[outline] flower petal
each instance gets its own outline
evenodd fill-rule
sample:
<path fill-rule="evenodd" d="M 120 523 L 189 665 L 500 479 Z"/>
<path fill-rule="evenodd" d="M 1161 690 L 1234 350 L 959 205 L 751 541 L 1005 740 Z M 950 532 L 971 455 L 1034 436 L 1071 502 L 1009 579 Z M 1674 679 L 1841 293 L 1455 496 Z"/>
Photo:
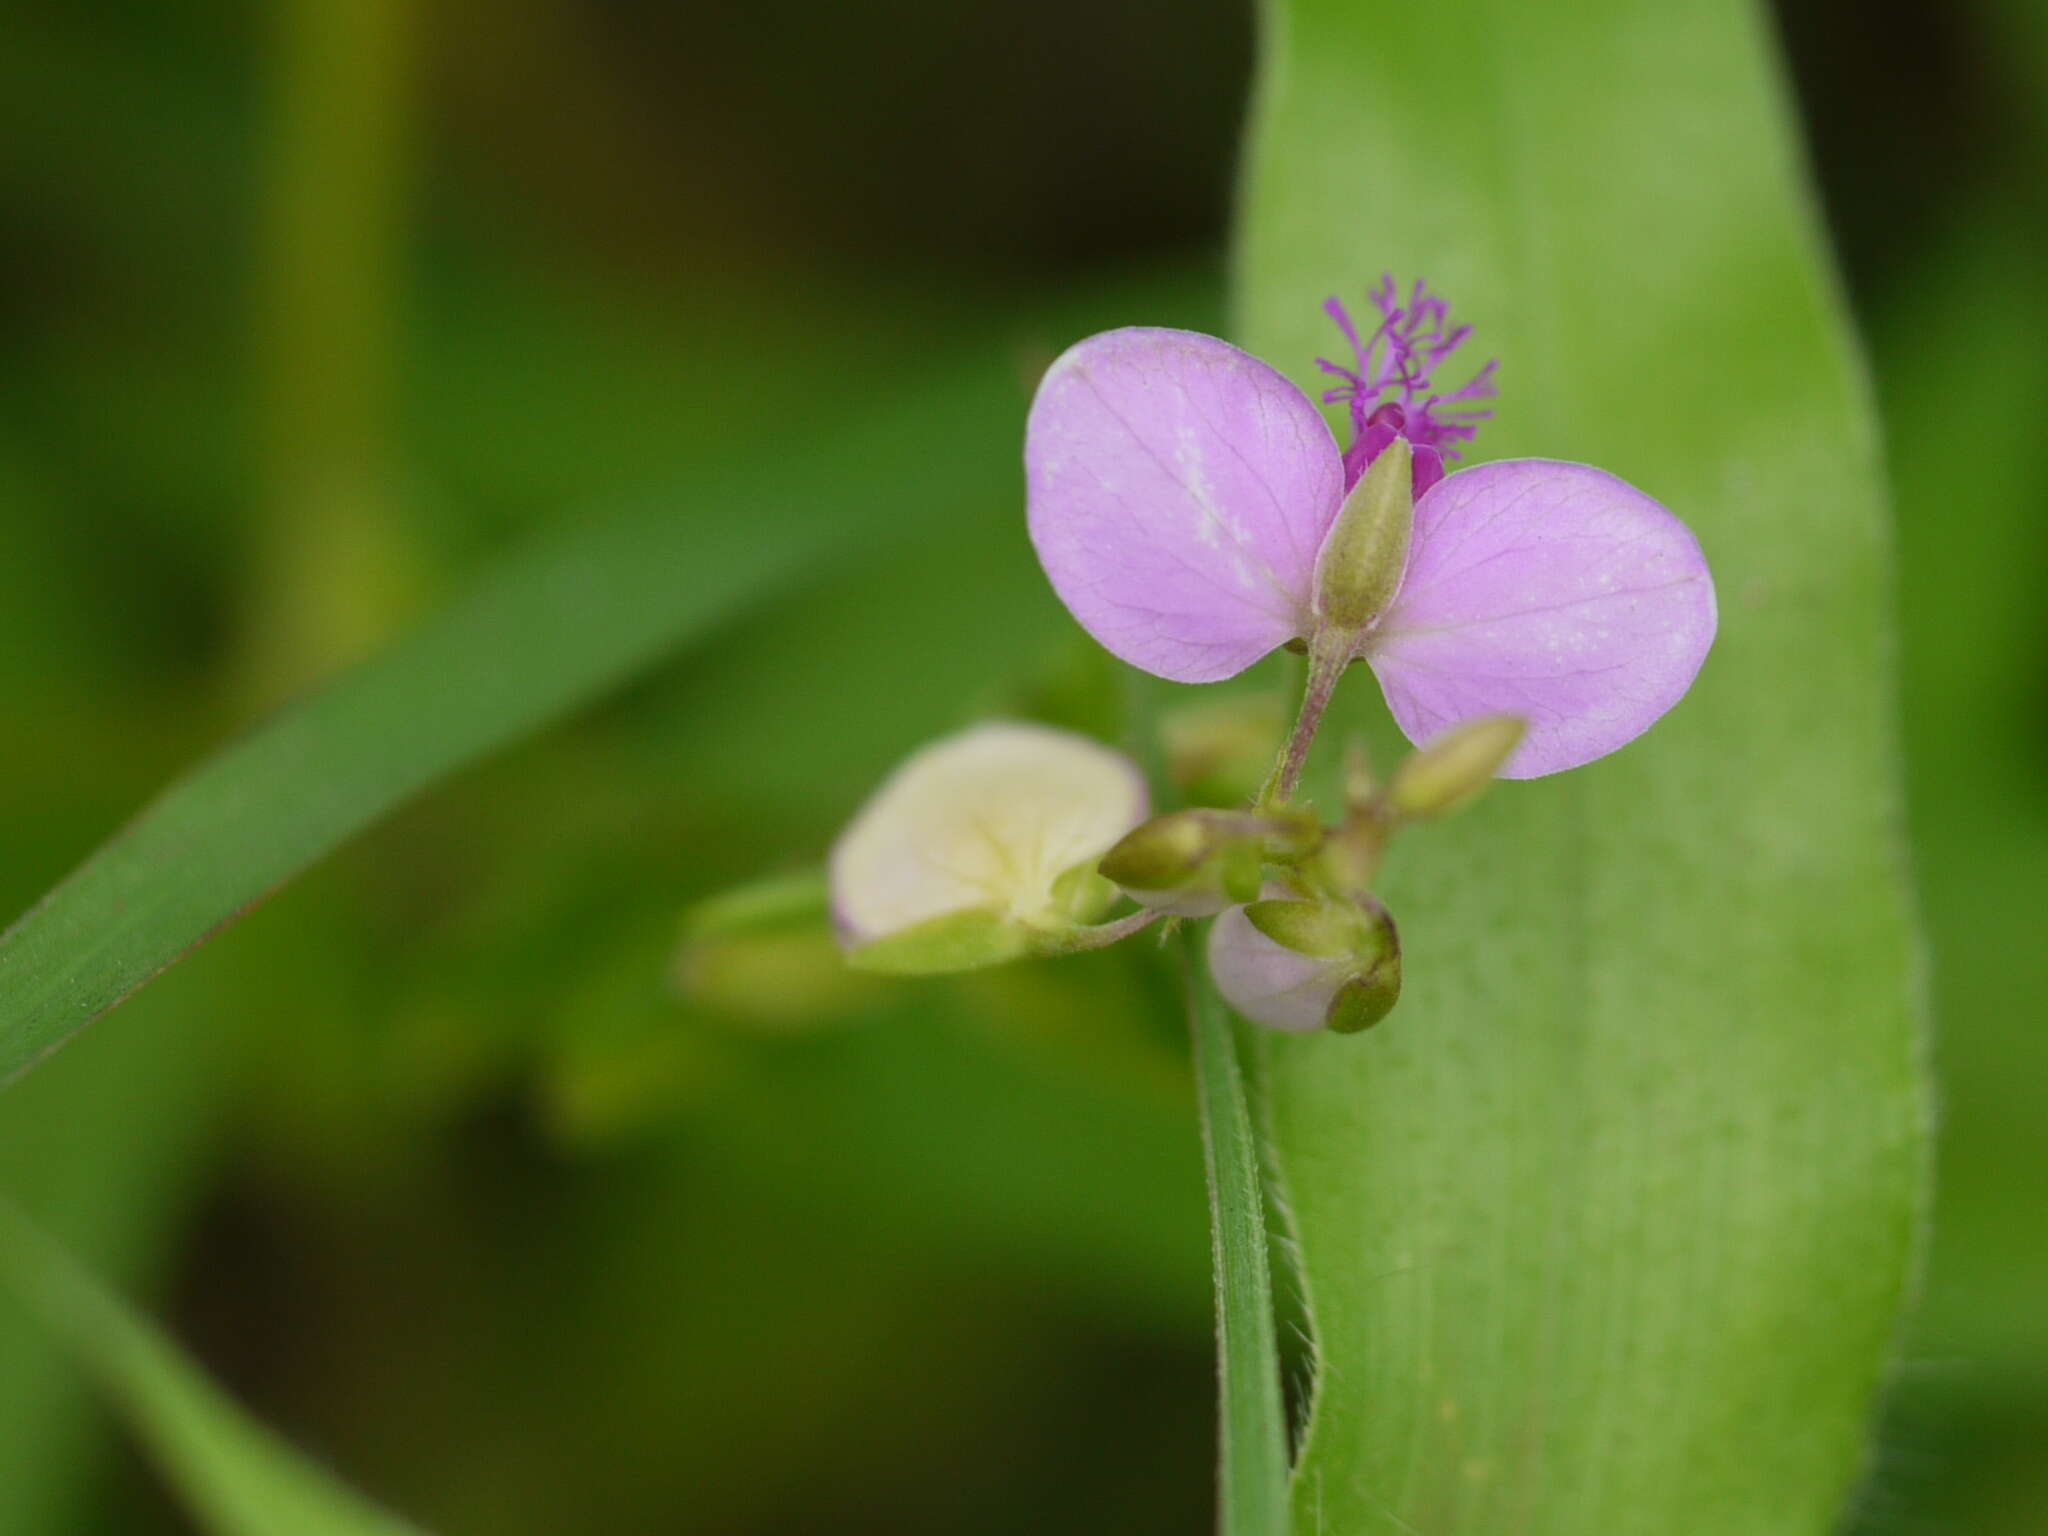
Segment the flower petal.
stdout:
<path fill-rule="evenodd" d="M 1611 474 L 1583 465 L 1543 460 L 1493 462 L 1451 475 L 1418 501 L 1408 567 L 1396 598 L 1368 641 L 1367 653 L 1402 731 L 1420 745 L 1451 724 L 1497 712 L 1524 716 L 1529 731 L 1500 776 L 1524 779 L 1575 767 L 1611 752 L 1638 736 L 1683 696 L 1704 660 L 1716 630 L 1715 594 L 1706 563 L 1692 532 L 1658 503 Z"/>
<path fill-rule="evenodd" d="M 1046 917 L 1056 905 L 1055 884 L 1069 869 L 1097 858 L 1147 815 L 1148 797 L 1143 777 L 1131 760 L 1088 737 L 1035 724 L 997 721 L 932 743 L 905 761 L 875 793 L 840 837 L 830 857 L 830 881 L 835 924 L 848 944 L 880 938 L 945 914 L 980 908 L 1023 923 Z"/>
<path fill-rule="evenodd" d="M 1306 629 L 1314 559 L 1344 493 L 1342 456 L 1318 409 L 1278 371 L 1230 344 L 1195 332 L 1128 327 L 1091 337 L 1068 350 L 1046 373 L 1031 410 L 1026 449 L 1030 534 L 1054 589 L 1084 627 L 1111 652 L 1145 670 L 1180 682 L 1205 682 L 1229 677 Z"/>

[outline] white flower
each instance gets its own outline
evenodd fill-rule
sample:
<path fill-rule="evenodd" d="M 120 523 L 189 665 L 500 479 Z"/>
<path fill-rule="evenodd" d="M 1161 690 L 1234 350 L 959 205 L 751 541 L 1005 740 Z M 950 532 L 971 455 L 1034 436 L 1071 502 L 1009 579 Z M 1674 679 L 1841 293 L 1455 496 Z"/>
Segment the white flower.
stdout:
<path fill-rule="evenodd" d="M 1062 933 L 1101 914 L 1112 890 L 1093 870 L 1097 859 L 1148 814 L 1148 796 L 1142 776 L 1130 759 L 1084 736 L 1035 724 L 996 721 L 930 744 L 902 764 L 873 795 L 838 840 L 829 862 L 833 915 L 842 942 L 855 949 L 943 919 L 970 913 L 980 934 L 1003 936 L 1021 951 L 1033 933 Z"/>

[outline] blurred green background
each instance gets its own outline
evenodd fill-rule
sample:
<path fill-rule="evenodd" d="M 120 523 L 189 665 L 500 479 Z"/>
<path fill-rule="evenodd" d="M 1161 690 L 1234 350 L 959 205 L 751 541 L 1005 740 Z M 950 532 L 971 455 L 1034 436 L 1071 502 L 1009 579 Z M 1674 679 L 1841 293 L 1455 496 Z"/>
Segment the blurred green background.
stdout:
<path fill-rule="evenodd" d="M 269 1422 L 421 1522 L 454 1532 L 1195 1532 L 1208 1521 L 1213 1389 L 1200 1161 L 1178 1028 L 1130 953 L 916 987 L 853 983 L 805 936 L 677 970 L 680 918 L 694 900 L 766 870 L 802 867 L 896 757 L 982 707 L 1087 710 L 1087 657 L 1030 561 L 1013 493 L 852 558 L 580 719 L 426 796 L 0 1097 L 0 1185 L 154 1310 Z M 1017 381 L 987 440 L 1012 452 L 1035 369 L 1088 321 L 1220 325 L 1222 240 L 1253 34 L 1239 4 L 1053 3 L 669 6 L 640 1 L 106 0 L 13 7 L 0 48 L 0 684 L 12 724 L 0 765 L 0 907 L 19 912 L 188 763 L 260 713 L 396 633 L 532 529 L 666 496 L 712 484 L 969 360 Z M 1926 7 L 1784 0 L 1776 15 L 1885 421 L 1898 496 L 1903 743 L 1943 1089 L 1938 1196 L 1923 1302 L 1909 1329 L 1856 1530 L 1993 1533 L 2048 1530 L 2048 946 L 2038 934 L 2048 886 L 2048 452 L 2048 15 L 2027 0 Z M 0 1302 L 0 1534 L 176 1531 L 180 1519 L 57 1350 Z M 1434 68 L 1455 68 L 1458 39 L 1422 37 Z"/>

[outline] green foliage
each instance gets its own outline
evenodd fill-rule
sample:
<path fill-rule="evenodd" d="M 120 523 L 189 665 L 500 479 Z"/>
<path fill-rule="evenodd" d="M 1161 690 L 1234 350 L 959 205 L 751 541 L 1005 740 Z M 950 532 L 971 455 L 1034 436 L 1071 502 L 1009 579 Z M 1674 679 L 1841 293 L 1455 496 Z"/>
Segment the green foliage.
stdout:
<path fill-rule="evenodd" d="M 100 1273 L 139 1285 L 160 1272 L 201 1184 L 206 1147 L 226 1085 L 219 1033 L 206 1028 L 226 1001 L 215 987 L 186 985 L 165 989 L 137 1003 L 125 1035 L 93 1038 L 8 1094 L 0 1125 L 0 1202 L 17 1201 Z M 88 1529 L 91 1485 L 106 1483 L 111 1458 L 98 1409 L 73 1358 L 11 1291 L 0 1291 L 0 1531 L 30 1535 Z M 204 984 L 202 967 L 188 975 Z"/>
<path fill-rule="evenodd" d="M 371 1506 L 247 1416 L 177 1349 L 7 1202 L 0 1198 L 0 1280 L 55 1328 L 121 1408 L 208 1532 L 221 1536 L 417 1536 L 417 1528 Z"/>
<path fill-rule="evenodd" d="M 1422 65 L 1409 10 L 1346 0 L 1298 0 L 1273 11 L 1240 243 L 1239 339 L 1307 383 L 1333 339 L 1317 306 L 1333 290 L 1355 297 L 1383 270 L 1431 279 L 1502 363 L 1502 408 L 1479 442 L 1487 457 L 1534 454 L 1600 463 L 1649 490 L 1695 526 L 1715 567 L 1722 635 L 1692 696 L 1644 740 L 1585 771 L 1497 790 L 1390 861 L 1380 893 L 1403 924 L 1409 989 L 1399 1014 L 1372 1036 L 1270 1041 L 1266 1105 L 1318 1348 L 1315 1400 L 1296 1479 L 1296 1514 L 1311 1532 L 1816 1532 L 1830 1528 L 1857 1476 L 1912 1257 L 1925 1119 L 1887 675 L 1886 542 L 1872 427 L 1757 15 L 1732 0 L 1519 7 L 1464 0 L 1429 13 L 1446 54 Z"/>
<path fill-rule="evenodd" d="M 319 857 L 428 784 L 585 702 L 824 557 L 885 513 L 903 517 L 914 481 L 931 516 L 1003 472 L 978 452 L 972 426 L 1002 407 L 1010 381 L 977 362 L 889 412 L 786 460 L 777 470 L 694 487 L 650 510 L 576 529 L 523 552 L 402 643 L 276 716 L 187 775 L 0 940 L 0 1080 L 17 1074 Z M 861 462 L 871 473 L 849 484 L 840 467 Z M 961 446 L 951 458 L 932 447 L 949 441 Z"/>

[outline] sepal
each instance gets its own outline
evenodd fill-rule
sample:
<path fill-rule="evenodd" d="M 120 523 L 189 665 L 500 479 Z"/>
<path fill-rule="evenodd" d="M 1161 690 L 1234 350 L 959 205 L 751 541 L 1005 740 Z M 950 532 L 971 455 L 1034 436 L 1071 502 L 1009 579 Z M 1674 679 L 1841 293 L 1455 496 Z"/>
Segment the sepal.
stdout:
<path fill-rule="evenodd" d="M 970 908 L 942 914 L 849 949 L 845 956 L 850 967 L 874 973 L 907 976 L 932 976 L 980 969 L 1022 958 L 1033 951 L 1033 932 L 992 909 Z"/>

